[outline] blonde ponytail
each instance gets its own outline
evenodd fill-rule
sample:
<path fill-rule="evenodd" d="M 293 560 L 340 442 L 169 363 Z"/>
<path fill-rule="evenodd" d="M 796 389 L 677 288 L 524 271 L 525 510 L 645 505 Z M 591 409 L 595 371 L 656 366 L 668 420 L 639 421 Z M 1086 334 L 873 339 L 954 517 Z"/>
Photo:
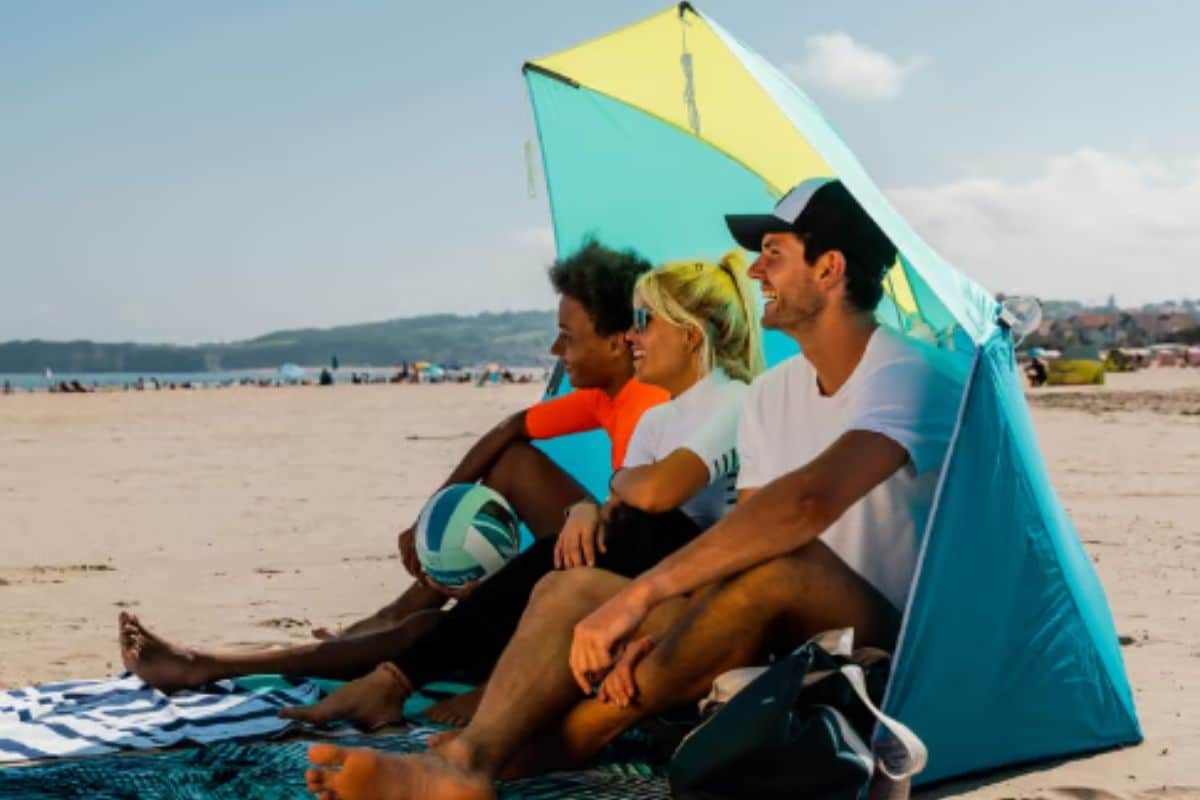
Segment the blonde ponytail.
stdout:
<path fill-rule="evenodd" d="M 635 286 L 635 293 L 653 313 L 677 325 L 689 326 L 699 331 L 703 338 L 701 365 L 704 374 L 719 365 L 730 378 L 750 383 L 764 368 L 760 328 L 752 285 L 746 274 L 745 262 L 739 251 L 735 250 L 724 255 L 717 264 L 704 261 L 671 262 L 641 276 Z"/>

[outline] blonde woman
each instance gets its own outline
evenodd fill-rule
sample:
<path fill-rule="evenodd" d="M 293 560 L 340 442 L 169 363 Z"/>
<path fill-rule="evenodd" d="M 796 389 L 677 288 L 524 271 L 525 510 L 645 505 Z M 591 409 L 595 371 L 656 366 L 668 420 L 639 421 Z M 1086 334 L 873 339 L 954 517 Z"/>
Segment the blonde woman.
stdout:
<path fill-rule="evenodd" d="M 637 379 L 667 390 L 672 400 L 645 412 L 632 436 L 624 467 L 612 476 L 609 501 L 602 510 L 588 499 L 572 507 L 555 549 L 556 567 L 596 566 L 628 576 L 639 574 L 695 535 L 715 523 L 734 502 L 737 470 L 736 434 L 742 396 L 750 381 L 763 370 L 760 331 L 752 307 L 753 297 L 741 257 L 734 251 L 715 264 L 702 261 L 673 262 L 640 277 L 634 289 L 634 324 L 628 335 Z M 613 537 L 636 538 L 610 554 L 607 549 Z"/>

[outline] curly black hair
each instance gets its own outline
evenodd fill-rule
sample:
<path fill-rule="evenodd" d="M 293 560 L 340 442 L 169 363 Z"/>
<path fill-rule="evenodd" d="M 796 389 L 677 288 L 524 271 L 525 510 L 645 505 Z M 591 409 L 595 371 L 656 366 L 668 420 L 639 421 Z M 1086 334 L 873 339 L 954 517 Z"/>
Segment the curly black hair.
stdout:
<path fill-rule="evenodd" d="M 598 334 L 605 336 L 626 331 L 632 324 L 632 293 L 638 277 L 652 269 L 652 264 L 632 250 L 616 251 L 590 238 L 578 251 L 566 258 L 557 260 L 549 269 L 549 277 L 556 292 L 579 302 L 589 313 Z"/>

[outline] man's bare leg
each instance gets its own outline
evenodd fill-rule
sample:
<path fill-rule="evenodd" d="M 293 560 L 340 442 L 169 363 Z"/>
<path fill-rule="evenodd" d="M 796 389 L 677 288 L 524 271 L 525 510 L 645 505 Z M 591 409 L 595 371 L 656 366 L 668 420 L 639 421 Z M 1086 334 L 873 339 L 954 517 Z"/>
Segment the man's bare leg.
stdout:
<path fill-rule="evenodd" d="M 793 647 L 823 631 L 853 626 L 857 645 L 893 649 L 899 629 L 900 612 L 818 540 L 789 556 L 773 560 L 700 593 L 656 647 L 633 671 L 638 692 L 636 703 L 626 709 L 591 698 L 580 701 L 559 725 L 550 727 L 514 755 L 500 775 L 509 779 L 582 766 L 595 757 L 607 744 L 644 717 L 697 700 L 707 694 L 715 677 L 728 670 L 763 662 L 768 649 Z"/>
<path fill-rule="evenodd" d="M 588 497 L 585 489 L 548 456 L 528 442 L 518 442 L 508 446 L 481 482 L 502 494 L 509 502 L 518 516 L 538 539 L 556 536 L 561 529 L 566 508 Z"/>
<path fill-rule="evenodd" d="M 397 598 L 372 614 L 336 632 L 322 627 L 313 630 L 313 637 L 323 641 L 337 638 L 361 636 L 387 630 L 400 624 L 412 614 L 439 609 L 446 603 L 447 599 L 444 594 L 420 582 L 416 581 Z"/>
<path fill-rule="evenodd" d="M 245 653 L 210 653 L 178 647 L 155 635 L 132 614 L 123 611 L 119 616 L 119 642 L 125 667 L 152 686 L 166 692 L 195 687 L 207 682 L 253 674 L 272 673 L 292 674 L 346 680 L 365 675 L 406 647 L 437 623 L 440 610 L 410 616 L 403 624 L 390 630 L 370 635 Z"/>
<path fill-rule="evenodd" d="M 308 772 L 310 790 L 335 792 L 334 796 L 346 800 L 375 797 L 470 798 L 494 798 L 492 783 L 512 754 L 536 732 L 553 723 L 582 697 L 567 664 L 575 624 L 629 583 L 627 579 L 598 570 L 580 569 L 550 574 L 539 583 L 517 631 L 493 673 L 473 721 L 458 737 L 444 743 L 435 755 L 395 757 L 367 750 L 315 752 L 312 760 L 320 766 L 345 764 L 340 771 L 318 769 Z M 658 625 L 664 615 L 681 613 L 679 604 L 667 603 L 651 616 Z M 346 775 L 354 764 L 353 781 Z"/>

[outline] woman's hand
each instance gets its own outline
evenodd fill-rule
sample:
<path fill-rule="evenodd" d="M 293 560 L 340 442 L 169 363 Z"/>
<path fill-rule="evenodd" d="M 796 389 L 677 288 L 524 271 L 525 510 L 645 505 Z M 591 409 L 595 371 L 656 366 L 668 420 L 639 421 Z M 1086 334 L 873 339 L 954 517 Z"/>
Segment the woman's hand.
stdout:
<path fill-rule="evenodd" d="M 594 566 L 597 552 L 606 553 L 605 528 L 600 507 L 589 499 L 575 504 L 569 509 L 566 520 L 556 542 L 554 557 L 555 569 L 566 569 L 583 566 Z"/>

